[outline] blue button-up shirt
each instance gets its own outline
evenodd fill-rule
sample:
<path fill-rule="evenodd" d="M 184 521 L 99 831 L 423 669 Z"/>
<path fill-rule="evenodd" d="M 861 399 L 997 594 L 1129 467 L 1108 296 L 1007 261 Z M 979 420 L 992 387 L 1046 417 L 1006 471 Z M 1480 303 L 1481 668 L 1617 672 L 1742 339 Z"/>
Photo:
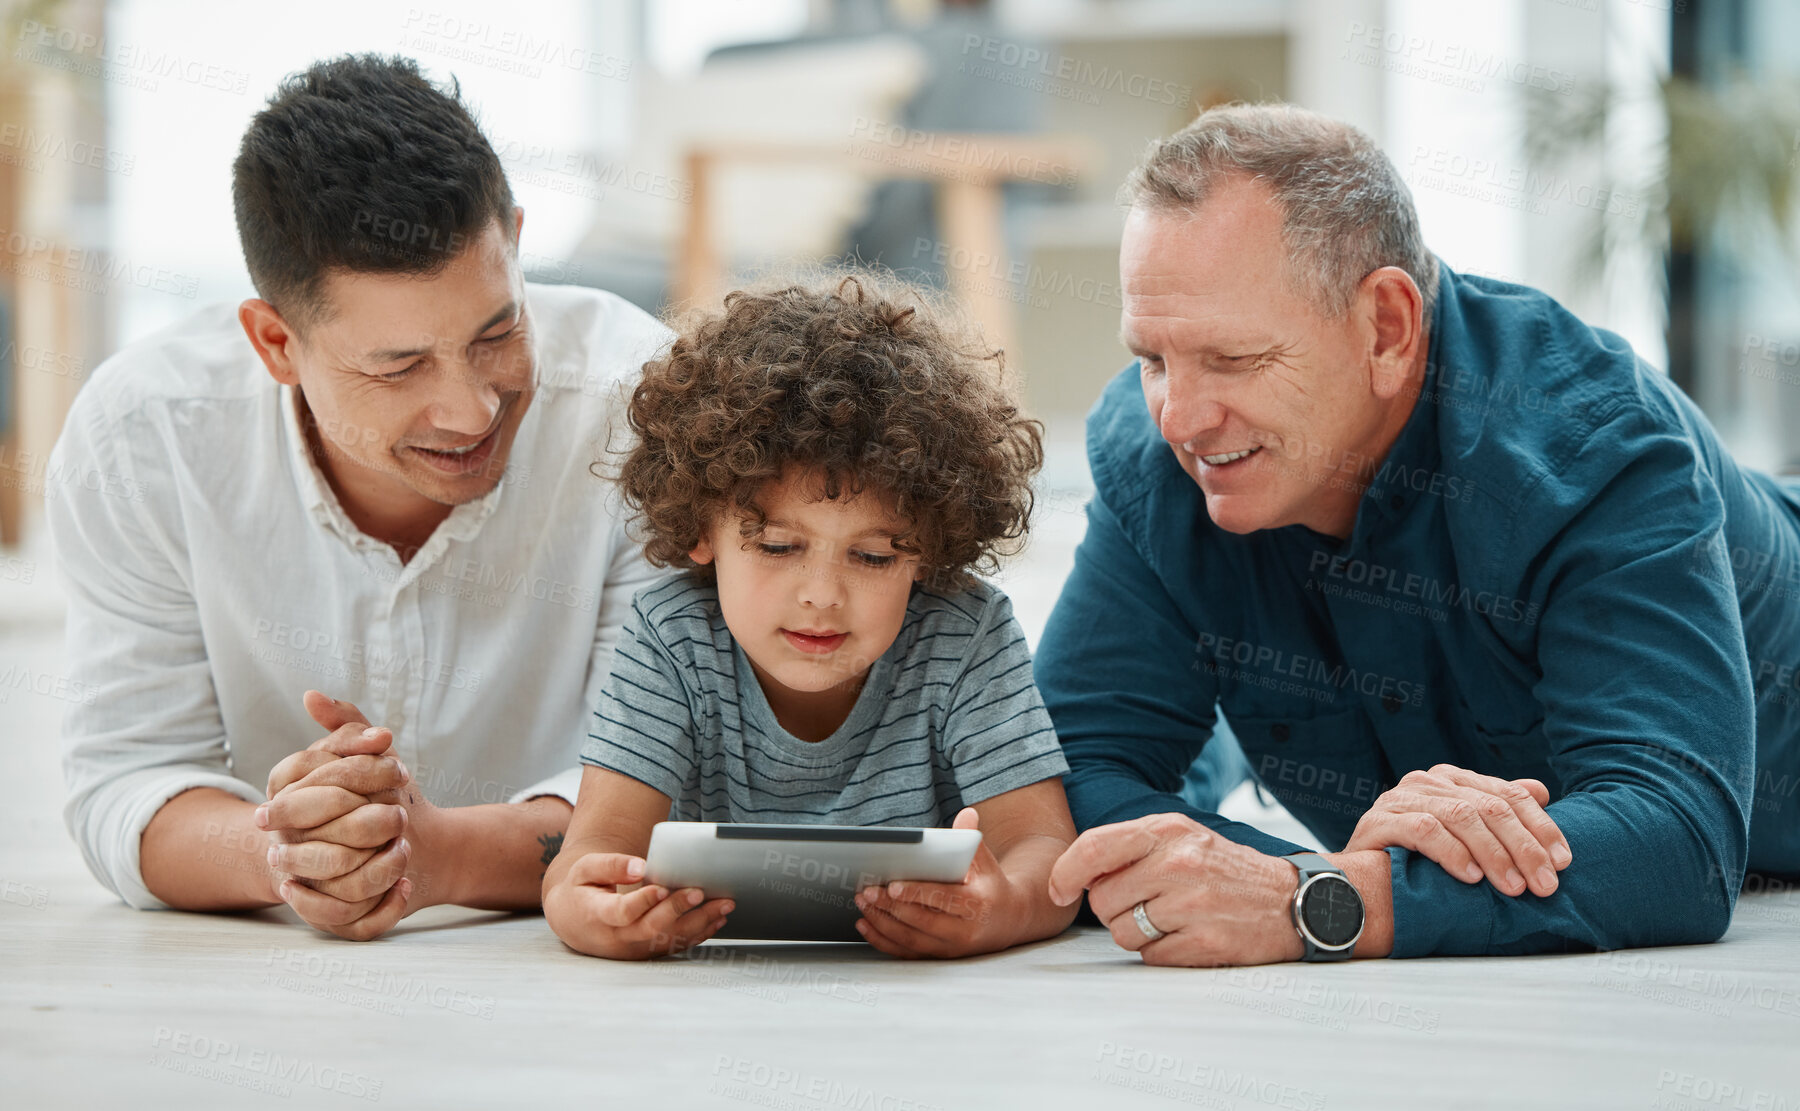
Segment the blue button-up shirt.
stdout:
<path fill-rule="evenodd" d="M 1136 364 L 1112 380 L 1087 421 L 1094 487 L 1085 540 L 1040 645 L 1035 672 L 1072 768 L 1065 784 L 1079 828 L 1180 811 L 1262 852 L 1289 853 L 1298 847 L 1187 805 L 1175 792 L 1223 708 L 1259 781 L 1329 848 L 1342 848 L 1372 801 L 1408 771 L 1447 763 L 1506 778 L 1540 778 L 1574 856 L 1551 897 L 1506 896 L 1484 882 L 1466 885 L 1417 852 L 1390 848 L 1396 955 L 1515 953 L 1712 941 L 1725 931 L 1745 869 L 1800 873 L 1800 498 L 1766 476 L 1738 467 L 1696 406 L 1614 334 L 1589 327 L 1535 290 L 1443 271 L 1425 376 L 1415 408 L 1388 455 L 1361 467 L 1368 483 L 1345 541 L 1297 525 L 1236 536 L 1217 527 L 1147 413 Z"/>

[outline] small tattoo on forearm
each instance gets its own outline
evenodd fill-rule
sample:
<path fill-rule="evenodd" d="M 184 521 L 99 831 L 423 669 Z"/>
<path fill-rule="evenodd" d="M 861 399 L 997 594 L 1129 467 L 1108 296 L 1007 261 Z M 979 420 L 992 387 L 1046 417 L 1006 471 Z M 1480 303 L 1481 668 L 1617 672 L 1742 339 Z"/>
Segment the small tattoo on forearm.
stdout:
<path fill-rule="evenodd" d="M 560 832 L 540 835 L 537 839 L 538 843 L 543 846 L 544 850 L 539 861 L 547 868 L 554 860 L 561 850 L 564 840 L 565 834 Z"/>

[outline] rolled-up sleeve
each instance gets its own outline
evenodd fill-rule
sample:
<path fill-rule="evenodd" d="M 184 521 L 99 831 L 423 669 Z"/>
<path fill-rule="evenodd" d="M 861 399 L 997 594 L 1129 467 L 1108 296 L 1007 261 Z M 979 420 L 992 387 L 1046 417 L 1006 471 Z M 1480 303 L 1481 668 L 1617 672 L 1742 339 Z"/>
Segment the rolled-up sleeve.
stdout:
<path fill-rule="evenodd" d="M 126 433 L 107 410 L 109 397 L 91 387 L 78 398 L 48 465 L 46 488 L 48 518 L 68 603 L 66 642 L 72 690 L 79 692 L 64 720 L 63 763 L 69 794 L 63 817 L 95 878 L 130 905 L 142 909 L 166 907 L 142 882 L 139 843 L 150 821 L 166 801 L 194 787 L 214 787 L 249 801 L 262 801 L 263 791 L 235 777 L 179 533 L 179 508 L 164 476 L 140 475 L 131 458 Z"/>
<path fill-rule="evenodd" d="M 1507 897 L 1485 883 L 1465 885 L 1419 854 L 1391 848 L 1396 956 L 1515 953 L 1699 943 L 1717 940 L 1727 929 L 1746 864 L 1755 745 L 1753 688 L 1730 563 L 1722 536 L 1726 509 L 1695 445 L 1632 409 L 1597 430 L 1586 447 L 1561 473 L 1544 472 L 1516 515 L 1515 537 L 1495 550 L 1539 552 L 1530 595 L 1542 602 L 1535 695 L 1543 710 L 1545 736 L 1562 794 L 1547 810 L 1569 841 L 1574 858 L 1551 897 Z"/>

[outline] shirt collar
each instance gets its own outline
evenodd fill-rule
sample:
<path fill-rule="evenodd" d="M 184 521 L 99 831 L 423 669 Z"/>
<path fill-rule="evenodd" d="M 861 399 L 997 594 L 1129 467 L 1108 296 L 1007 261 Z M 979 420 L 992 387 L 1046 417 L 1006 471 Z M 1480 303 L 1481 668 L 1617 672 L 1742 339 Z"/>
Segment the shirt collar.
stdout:
<path fill-rule="evenodd" d="M 284 384 L 278 387 L 281 394 L 281 415 L 291 470 L 301 502 L 315 521 L 324 526 L 336 529 L 347 537 L 357 531 L 344 514 L 335 495 L 319 471 L 311 454 L 309 440 L 300 417 L 300 397 L 296 387 Z"/>

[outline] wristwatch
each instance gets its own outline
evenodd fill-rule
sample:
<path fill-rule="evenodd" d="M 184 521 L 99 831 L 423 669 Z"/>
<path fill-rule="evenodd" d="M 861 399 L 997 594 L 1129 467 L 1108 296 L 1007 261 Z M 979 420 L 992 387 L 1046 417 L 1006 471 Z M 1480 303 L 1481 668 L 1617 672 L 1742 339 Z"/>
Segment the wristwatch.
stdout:
<path fill-rule="evenodd" d="M 1292 921 L 1305 946 L 1303 959 L 1310 962 L 1348 960 L 1364 928 L 1364 905 L 1359 893 L 1343 872 L 1322 856 L 1315 853 L 1297 853 L 1284 857 L 1299 871 L 1299 882 L 1291 906 Z"/>

